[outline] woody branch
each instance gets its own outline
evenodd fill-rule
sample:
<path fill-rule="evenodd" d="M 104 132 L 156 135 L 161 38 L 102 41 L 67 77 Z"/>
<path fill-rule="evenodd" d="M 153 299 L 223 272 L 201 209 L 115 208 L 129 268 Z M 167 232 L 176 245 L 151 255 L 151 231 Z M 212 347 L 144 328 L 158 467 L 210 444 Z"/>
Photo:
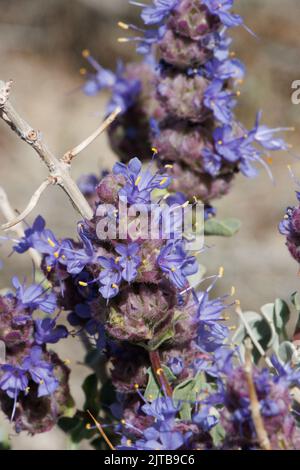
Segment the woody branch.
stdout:
<path fill-rule="evenodd" d="M 42 161 L 47 166 L 49 173 L 49 177 L 38 189 L 33 195 L 29 204 L 19 217 L 11 221 L 2 228 L 7 229 L 18 223 L 25 218 L 36 205 L 40 197 L 50 184 L 59 185 L 68 196 L 73 205 L 83 218 L 90 220 L 93 216 L 93 212 L 87 201 L 70 175 L 70 165 L 72 158 L 83 150 L 108 127 L 121 111 L 118 107 L 101 125 L 93 134 L 72 150 L 64 154 L 61 158 L 57 158 L 49 149 L 44 141 L 40 132 L 32 128 L 16 111 L 10 101 L 9 97 L 12 84 L 12 81 L 5 82 L 0 80 L 0 117 L 17 135 L 34 149 Z"/>

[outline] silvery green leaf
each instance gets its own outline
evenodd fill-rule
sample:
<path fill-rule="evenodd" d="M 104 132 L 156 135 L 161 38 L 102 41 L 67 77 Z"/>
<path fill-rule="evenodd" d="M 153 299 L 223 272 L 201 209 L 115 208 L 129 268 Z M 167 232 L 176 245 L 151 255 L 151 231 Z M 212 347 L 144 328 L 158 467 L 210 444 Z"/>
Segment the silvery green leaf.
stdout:
<path fill-rule="evenodd" d="M 291 361 L 296 354 L 297 356 L 297 351 L 295 347 L 291 342 L 286 341 L 282 343 L 281 343 L 278 349 L 278 355 L 281 360 L 285 363 L 287 363 L 291 362 Z"/>
<path fill-rule="evenodd" d="M 205 222 L 204 229 L 204 234 L 208 236 L 217 236 L 230 237 L 237 233 L 241 226 L 241 222 L 237 219 L 231 218 L 220 220 L 214 219 L 210 219 Z"/>
<path fill-rule="evenodd" d="M 162 391 L 153 373 L 152 368 L 148 368 L 147 373 L 149 377 L 148 379 L 148 383 L 144 394 L 145 398 L 150 401 L 154 400 L 161 396 L 162 396 Z M 163 365 L 162 368 L 167 379 L 171 384 L 176 378 L 172 372 L 167 366 Z"/>
<path fill-rule="evenodd" d="M 283 332 L 284 329 L 290 318 L 290 310 L 286 302 L 280 299 L 276 299 L 275 301 L 274 308 L 274 320 L 276 328 L 279 332 Z"/>

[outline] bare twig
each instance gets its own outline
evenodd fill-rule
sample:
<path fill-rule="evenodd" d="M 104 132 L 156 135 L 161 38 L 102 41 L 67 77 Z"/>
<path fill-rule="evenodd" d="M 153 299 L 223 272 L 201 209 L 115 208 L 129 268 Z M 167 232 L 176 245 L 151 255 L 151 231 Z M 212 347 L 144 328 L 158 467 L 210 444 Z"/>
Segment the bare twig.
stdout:
<path fill-rule="evenodd" d="M 60 159 L 53 155 L 44 142 L 42 138 L 41 133 L 33 129 L 17 112 L 12 105 L 9 99 L 9 94 L 12 82 L 6 82 L 0 81 L 0 116 L 20 138 L 29 144 L 36 152 L 47 167 L 49 171 L 49 175 L 55 183 L 61 187 L 67 194 L 75 207 L 83 217 L 89 220 L 93 217 L 93 212 L 87 201 L 70 175 L 70 164 L 62 158 Z"/>
<path fill-rule="evenodd" d="M 0 209 L 4 216 L 6 220 L 11 221 L 9 220 L 15 219 L 15 212 L 12 208 L 7 197 L 6 193 L 0 185 Z M 30 248 L 29 253 L 36 267 L 40 269 L 41 261 L 41 257 L 39 253 L 34 249 Z M 11 230 L 15 232 L 19 238 L 23 237 L 24 233 L 23 225 L 22 223 L 18 223 L 12 227 L 11 226 Z"/>
<path fill-rule="evenodd" d="M 264 426 L 264 423 L 260 413 L 260 406 L 256 391 L 255 385 L 253 379 L 252 370 L 253 372 L 252 363 L 252 344 L 249 338 L 245 340 L 245 367 L 244 369 L 248 386 L 250 402 L 250 406 L 252 418 L 256 432 L 258 440 L 259 446 L 264 450 L 272 450 L 269 438 Z"/>
<path fill-rule="evenodd" d="M 121 112 L 121 108 L 117 107 L 115 111 L 108 116 L 98 129 L 86 139 L 84 141 L 74 148 L 66 153 L 63 157 L 63 161 L 67 163 L 70 163 L 75 156 L 76 156 L 86 148 L 100 135 L 105 131 Z"/>
<path fill-rule="evenodd" d="M 258 351 L 259 353 L 264 359 L 268 367 L 272 368 L 273 366 L 270 360 L 266 354 L 264 350 L 260 344 L 256 339 L 254 335 L 250 326 L 244 316 L 239 304 L 237 304 L 235 311 L 239 317 L 245 328 L 245 329 L 254 345 Z"/>
<path fill-rule="evenodd" d="M 26 218 L 36 206 L 41 196 L 48 186 L 52 183 L 50 179 L 46 179 L 35 192 L 31 198 L 29 203 L 22 213 L 20 214 L 15 218 L 2 225 L 0 228 L 4 230 L 8 230 L 14 226 L 18 224 Z"/>

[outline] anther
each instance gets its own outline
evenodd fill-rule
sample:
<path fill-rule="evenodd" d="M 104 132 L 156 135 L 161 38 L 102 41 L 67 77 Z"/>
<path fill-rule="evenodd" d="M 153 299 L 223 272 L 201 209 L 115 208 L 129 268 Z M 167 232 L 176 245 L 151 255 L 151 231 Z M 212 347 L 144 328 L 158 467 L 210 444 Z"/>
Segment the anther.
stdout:
<path fill-rule="evenodd" d="M 117 23 L 119 27 L 125 30 L 128 30 L 129 29 L 129 25 L 123 22 L 120 21 Z"/>

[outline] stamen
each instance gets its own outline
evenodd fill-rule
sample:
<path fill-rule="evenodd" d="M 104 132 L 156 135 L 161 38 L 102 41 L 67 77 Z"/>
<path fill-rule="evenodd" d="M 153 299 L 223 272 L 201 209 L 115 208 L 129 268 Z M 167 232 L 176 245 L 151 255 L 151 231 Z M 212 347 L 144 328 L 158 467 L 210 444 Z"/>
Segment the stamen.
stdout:
<path fill-rule="evenodd" d="M 141 179 L 141 176 L 138 176 L 135 182 L 135 186 L 139 186 L 138 185 Z"/>
<path fill-rule="evenodd" d="M 59 258 L 59 253 L 57 250 L 55 253 L 54 251 L 54 256 L 56 259 Z"/>
<path fill-rule="evenodd" d="M 88 285 L 88 283 L 81 281 L 79 281 L 78 284 L 83 287 L 87 287 Z"/>
<path fill-rule="evenodd" d="M 167 169 L 172 169 L 173 167 L 174 166 L 170 164 L 166 164 L 164 167 Z"/>
<path fill-rule="evenodd" d="M 84 49 L 82 52 L 82 56 L 85 58 L 89 57 L 90 55 L 90 51 L 88 49 Z"/>
<path fill-rule="evenodd" d="M 52 269 L 52 267 L 51 266 L 47 266 L 47 268 L 46 268 L 48 273 L 50 273 Z"/>
<path fill-rule="evenodd" d="M 165 182 L 166 182 L 168 178 L 163 178 L 161 182 L 159 183 L 161 187 Z"/>
<path fill-rule="evenodd" d="M 79 71 L 80 75 L 84 75 L 82 76 L 86 75 L 87 71 L 86 68 L 82 67 Z"/>
<path fill-rule="evenodd" d="M 125 43 L 130 41 L 130 39 L 126 38 L 119 38 L 116 40 L 120 43 Z"/>
<path fill-rule="evenodd" d="M 224 273 L 224 268 L 222 265 L 219 269 L 218 277 L 219 276 L 221 279 L 223 277 Z"/>
<path fill-rule="evenodd" d="M 55 243 L 49 238 L 47 240 L 49 244 L 51 247 L 55 247 Z"/>
<path fill-rule="evenodd" d="M 118 287 L 118 285 L 117 285 L 113 283 L 112 285 L 111 283 L 111 287 L 115 289 L 119 288 Z"/>
<path fill-rule="evenodd" d="M 232 298 L 235 294 L 236 290 L 235 286 L 232 286 L 231 289 L 230 296 L 232 296 Z"/>
<path fill-rule="evenodd" d="M 152 149 L 151 149 L 154 154 L 157 154 L 158 153 L 158 149 L 156 147 L 152 147 Z"/>
<path fill-rule="evenodd" d="M 119 27 L 125 30 L 128 30 L 129 29 L 129 25 L 121 21 L 120 20 L 117 24 Z"/>

